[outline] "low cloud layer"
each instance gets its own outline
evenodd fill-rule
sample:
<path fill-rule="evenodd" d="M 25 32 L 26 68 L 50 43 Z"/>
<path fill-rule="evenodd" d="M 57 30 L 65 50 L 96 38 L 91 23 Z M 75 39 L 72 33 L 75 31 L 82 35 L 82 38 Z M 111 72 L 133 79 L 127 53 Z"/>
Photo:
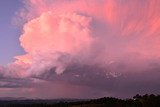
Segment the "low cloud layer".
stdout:
<path fill-rule="evenodd" d="M 6 78 L 18 78 L 31 80 L 29 87 L 32 87 L 35 80 L 40 81 L 47 81 L 41 83 L 43 85 L 42 89 L 34 90 L 35 94 L 37 91 L 37 96 L 42 97 L 46 95 L 40 95 L 40 93 L 46 91 L 45 87 L 52 87 L 53 91 L 50 97 L 70 97 L 65 93 L 72 93 L 69 89 L 77 87 L 77 92 L 72 94 L 72 97 L 94 97 L 107 96 L 128 97 L 137 93 L 159 93 L 160 84 L 158 83 L 160 75 L 159 73 L 160 69 L 160 53 L 159 49 L 160 39 L 160 6 L 160 0 L 117 0 L 60 0 L 62 1 L 54 0 L 26 0 L 24 3 L 24 8 L 18 13 L 20 18 L 24 23 L 22 33 L 19 39 L 22 47 L 26 53 L 25 55 L 17 56 L 15 62 L 4 67 L 0 67 L 0 76 Z M 56 87 L 60 87 L 59 95 L 54 95 Z M 62 90 L 64 89 L 68 89 L 68 91 Z M 82 93 L 86 93 L 83 96 Z"/>

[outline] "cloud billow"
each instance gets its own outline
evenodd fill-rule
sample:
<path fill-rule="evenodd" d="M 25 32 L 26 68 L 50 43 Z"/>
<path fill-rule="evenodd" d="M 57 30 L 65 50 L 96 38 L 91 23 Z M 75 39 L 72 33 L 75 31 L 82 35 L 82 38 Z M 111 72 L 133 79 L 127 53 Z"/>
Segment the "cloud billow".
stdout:
<path fill-rule="evenodd" d="M 12 69 L 7 71 L 6 77 L 12 77 L 11 71 L 14 77 L 19 78 L 36 78 L 49 83 L 47 83 L 46 87 L 52 87 L 50 83 L 55 82 L 57 87 L 69 87 L 80 86 L 77 90 L 79 92 L 86 92 L 92 89 L 96 92 L 89 93 L 89 97 L 96 93 L 101 92 L 94 97 L 99 96 L 106 95 L 126 97 L 138 93 L 159 93 L 158 88 L 159 87 L 160 55 L 159 47 L 160 41 L 160 6 L 159 8 L 160 2 L 157 0 L 146 0 L 144 1 L 134 0 L 135 1 L 127 0 L 63 0 L 59 1 L 53 0 L 29 0 L 24 2 L 25 6 L 19 13 L 19 15 L 24 22 L 23 31 L 19 38 L 22 48 L 26 51 L 26 55 L 16 56 L 16 61 L 5 68 L 0 68 L 0 72 L 11 68 L 9 66 L 16 67 L 13 74 Z M 77 97 L 80 94 L 72 94 Z M 57 84 L 62 82 L 63 86 Z M 146 83 L 150 83 L 152 85 L 147 85 Z M 80 97 L 86 97 L 85 95 Z"/>

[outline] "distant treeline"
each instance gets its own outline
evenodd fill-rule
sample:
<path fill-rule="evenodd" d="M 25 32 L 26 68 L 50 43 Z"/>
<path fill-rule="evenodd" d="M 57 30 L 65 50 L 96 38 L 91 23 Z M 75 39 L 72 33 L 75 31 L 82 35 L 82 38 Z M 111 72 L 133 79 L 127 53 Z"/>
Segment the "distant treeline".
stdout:
<path fill-rule="evenodd" d="M 154 94 L 148 95 L 149 94 L 143 95 L 142 96 L 138 94 L 131 99 L 126 99 L 124 100 L 116 98 L 111 97 L 107 97 L 96 99 L 81 101 L 64 101 L 66 100 L 56 102 L 53 100 L 20 100 L 4 101 L 0 101 L 0 107 L 160 107 L 160 95 L 152 95 Z"/>

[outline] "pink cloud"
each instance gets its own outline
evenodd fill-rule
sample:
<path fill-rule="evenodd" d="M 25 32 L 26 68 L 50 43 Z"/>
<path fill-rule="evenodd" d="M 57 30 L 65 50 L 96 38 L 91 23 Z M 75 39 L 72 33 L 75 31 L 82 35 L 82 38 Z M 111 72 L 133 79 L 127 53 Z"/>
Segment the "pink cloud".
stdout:
<path fill-rule="evenodd" d="M 22 11 L 24 15 L 30 17 L 26 17 L 27 23 L 25 23 L 23 29 L 23 33 L 20 38 L 21 45 L 27 53 L 27 55 L 17 57 L 18 61 L 30 63 L 31 67 L 28 71 L 31 72 L 36 72 L 36 75 L 43 73 L 47 70 L 57 67 L 56 73 L 60 74 L 64 71 L 66 67 L 73 63 L 77 60 L 82 63 L 99 64 L 107 67 L 110 62 L 125 62 L 130 67 L 128 60 L 134 62 L 132 58 L 126 59 L 125 56 L 135 57 L 136 62 L 138 61 L 139 63 L 134 63 L 134 66 L 147 65 L 143 63 L 152 59 L 159 58 L 159 36 L 158 36 L 160 27 L 159 20 L 159 8 L 157 0 L 151 1 L 127 1 L 99 0 L 101 1 L 95 0 L 93 1 L 89 0 L 73 1 L 75 0 L 68 1 L 62 0 L 61 2 L 57 1 L 34 0 L 30 0 L 25 2 L 26 6 L 26 12 Z"/>
<path fill-rule="evenodd" d="M 5 77 L 24 78 L 39 78 L 48 81 L 52 81 L 51 83 L 45 82 L 44 83 L 36 82 L 43 85 L 41 90 L 38 86 L 31 89 L 31 92 L 37 94 L 48 91 L 48 87 L 54 90 L 53 94 L 49 97 L 56 93 L 59 96 L 67 95 L 63 89 L 65 89 L 71 94 L 70 88 L 77 89 L 73 96 L 79 96 L 84 89 L 86 94 L 90 87 L 95 89 L 106 90 L 103 92 L 109 94 L 108 91 L 119 89 L 119 83 L 126 88 L 136 83 L 140 86 L 146 87 L 145 80 L 155 84 L 150 89 L 157 86 L 156 82 L 159 76 L 160 52 L 160 12 L 160 1 L 158 0 L 27 0 L 24 2 L 25 6 L 19 13 L 19 14 L 24 23 L 23 27 L 23 31 L 19 38 L 22 48 L 25 50 L 26 54 L 15 57 L 17 61 L 4 67 L 0 67 L 0 74 Z M 156 78 L 153 82 L 149 75 L 150 75 Z M 143 76 L 144 74 L 147 78 L 143 80 Z M 55 72 L 63 75 L 56 75 Z M 59 89 L 62 93 L 58 93 Z M 52 82 L 55 83 L 52 87 Z M 112 84 L 115 83 L 117 87 Z"/>

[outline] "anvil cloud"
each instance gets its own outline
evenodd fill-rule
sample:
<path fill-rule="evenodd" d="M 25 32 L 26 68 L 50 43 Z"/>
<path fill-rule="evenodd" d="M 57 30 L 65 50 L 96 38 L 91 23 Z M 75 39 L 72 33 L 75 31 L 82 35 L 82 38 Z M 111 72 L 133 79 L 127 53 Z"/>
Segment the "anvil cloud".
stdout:
<path fill-rule="evenodd" d="M 26 55 L 16 56 L 16 61 L 12 64 L 8 65 L 7 68 L 0 68 L 9 73 L 5 73 L 6 77 L 12 77 L 21 78 L 25 78 L 29 79 L 34 78 L 38 78 L 38 81 L 46 81 L 39 84 L 44 84 L 42 90 L 35 88 L 34 92 L 39 94 L 43 91 L 45 91 L 45 87 L 55 87 L 64 88 L 58 92 L 63 94 L 55 96 L 58 97 L 65 97 L 65 89 L 77 87 L 77 93 L 73 93 L 70 97 L 85 97 L 79 93 L 86 93 L 91 90 L 87 97 L 109 96 L 120 96 L 124 97 L 136 94 L 137 93 L 159 93 L 158 87 L 160 87 L 159 81 L 160 73 L 160 22 L 160 0 L 26 0 L 24 8 L 18 13 L 23 23 L 23 31 L 19 38 L 22 48 L 26 51 Z M 9 70 L 11 66 L 18 66 L 14 73 Z M 148 82 L 152 85 L 147 85 Z M 56 90 L 51 93 L 56 93 Z"/>

